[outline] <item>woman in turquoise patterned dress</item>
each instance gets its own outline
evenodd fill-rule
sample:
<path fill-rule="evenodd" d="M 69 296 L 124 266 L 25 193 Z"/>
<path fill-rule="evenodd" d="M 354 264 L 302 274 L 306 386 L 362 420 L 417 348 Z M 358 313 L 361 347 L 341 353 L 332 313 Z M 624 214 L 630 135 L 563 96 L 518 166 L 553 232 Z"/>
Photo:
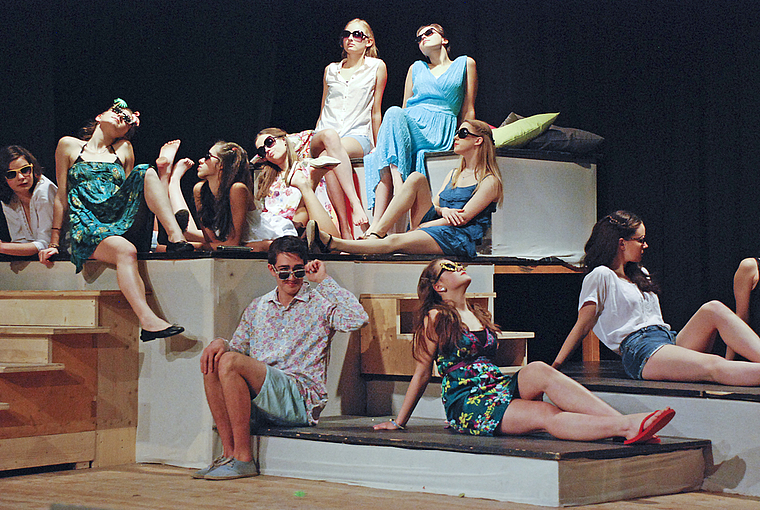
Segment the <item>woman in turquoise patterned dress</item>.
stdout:
<path fill-rule="evenodd" d="M 177 252 L 192 251 L 192 246 L 186 242 L 171 209 L 166 188 L 160 181 L 156 171 L 147 165 L 134 166 L 134 153 L 129 139 L 139 124 L 139 113 L 130 111 L 123 100 L 117 99 L 112 107 L 97 116 L 94 122 L 84 128 L 79 138 L 65 136 L 59 141 L 56 151 L 56 172 L 59 189 L 55 199 L 52 233 L 49 248 L 40 251 L 40 261 L 50 264 L 50 257 L 57 254 L 61 230 L 67 213 L 71 239 L 71 259 L 79 273 L 83 268 L 85 261 L 90 258 L 115 265 L 119 287 L 137 316 L 142 329 L 141 340 L 145 341 L 172 336 L 182 332 L 185 328 L 171 324 L 155 315 L 148 305 L 145 296 L 145 286 L 138 272 L 135 242 L 139 239 L 139 233 L 148 218 L 147 208 L 154 212 L 167 231 L 169 239 L 168 251 Z"/>
<path fill-rule="evenodd" d="M 381 218 L 400 182 L 416 171 L 426 176 L 423 153 L 434 151 L 445 151 L 451 148 L 457 126 L 462 120 L 475 118 L 474 104 L 477 91 L 477 74 L 475 60 L 463 55 L 452 61 L 449 55 L 449 41 L 445 37 L 443 28 L 438 23 L 421 26 L 416 32 L 418 48 L 429 61 L 417 61 L 409 68 L 406 79 L 402 107 L 391 107 L 386 111 L 378 133 L 375 150 L 364 157 L 365 182 L 369 208 L 373 209 L 374 222 Z"/>
<path fill-rule="evenodd" d="M 460 432 L 478 435 L 548 433 L 560 439 L 589 441 L 613 437 L 624 437 L 626 444 L 659 441 L 655 434 L 671 420 L 675 413 L 671 408 L 651 413 L 622 415 L 578 383 L 543 362 L 532 362 L 513 375 L 504 375 L 492 361 L 496 351 L 495 335 L 499 331 L 487 311 L 468 303 L 465 294 L 471 280 L 463 266 L 445 259 L 438 259 L 430 263 L 423 272 L 418 283 L 418 293 L 421 304 L 413 345 L 416 369 L 397 418 L 375 425 L 375 429 L 403 429 L 430 380 L 434 361 L 442 378 L 442 398 L 449 426 Z M 552 403 L 542 400 L 545 395 Z"/>

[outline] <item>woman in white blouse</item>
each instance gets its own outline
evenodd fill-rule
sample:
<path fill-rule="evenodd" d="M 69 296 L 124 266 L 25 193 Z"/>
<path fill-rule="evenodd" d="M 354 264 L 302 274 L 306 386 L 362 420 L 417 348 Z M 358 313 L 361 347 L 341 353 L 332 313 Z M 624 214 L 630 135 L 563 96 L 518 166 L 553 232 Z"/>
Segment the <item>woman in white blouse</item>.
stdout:
<path fill-rule="evenodd" d="M 346 25 L 340 36 L 340 43 L 343 50 L 341 61 L 331 63 L 325 68 L 321 111 L 310 147 L 312 157 L 323 155 L 335 157 L 342 162 L 335 169 L 335 179 L 329 173 L 326 177 L 330 198 L 338 216 L 342 238 L 352 239 L 353 226 L 368 225 L 368 220 L 355 186 L 350 158 L 361 157 L 373 150 L 382 116 L 381 109 L 383 95 L 387 79 L 387 69 L 385 63 L 377 57 L 378 53 L 373 32 L 368 23 L 360 19 L 353 19 Z M 352 209 L 352 221 L 349 223 L 343 199 L 344 193 Z"/>
<path fill-rule="evenodd" d="M 622 358 L 623 366 L 628 376 L 635 379 L 682 381 L 705 381 L 738 386 L 760 386 L 760 339 L 745 322 L 719 301 L 711 301 L 701 306 L 679 333 L 674 332 L 663 320 L 658 297 L 659 288 L 640 263 L 647 244 L 644 224 L 637 216 L 625 211 L 618 211 L 598 220 L 585 247 L 584 265 L 588 273 L 584 279 L 579 302 L 578 319 L 552 365 L 558 369 L 592 329 L 603 343 Z M 710 353 L 718 333 L 729 348 L 751 361 L 732 361 Z"/>
<path fill-rule="evenodd" d="M 0 242 L 0 253 L 8 255 L 27 256 L 34 256 L 41 250 L 47 248 L 51 238 L 54 199 L 57 191 L 57 186 L 42 174 L 42 168 L 33 155 L 23 147 L 16 145 L 11 145 L 0 150 L 0 168 L 4 174 L 0 182 L 0 200 L 12 242 Z"/>

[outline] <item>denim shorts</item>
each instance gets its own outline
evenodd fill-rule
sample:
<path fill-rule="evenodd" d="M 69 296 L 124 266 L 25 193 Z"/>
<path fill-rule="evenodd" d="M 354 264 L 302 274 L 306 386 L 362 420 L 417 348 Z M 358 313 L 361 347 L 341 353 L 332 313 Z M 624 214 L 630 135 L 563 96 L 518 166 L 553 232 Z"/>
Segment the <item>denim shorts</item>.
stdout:
<path fill-rule="evenodd" d="M 368 137 L 359 135 L 350 135 L 346 137 L 351 138 L 357 141 L 361 145 L 364 155 L 368 154 L 373 148 L 372 143 Z"/>
<path fill-rule="evenodd" d="M 257 422 L 262 418 L 275 425 L 288 426 L 302 426 L 310 424 L 304 400 L 295 382 L 282 371 L 268 365 L 265 380 L 260 391 L 252 401 L 252 421 Z"/>
<path fill-rule="evenodd" d="M 620 349 L 624 370 L 629 377 L 640 380 L 643 369 L 650 357 L 664 345 L 675 345 L 676 332 L 659 325 L 645 327 L 630 334 L 621 342 Z"/>

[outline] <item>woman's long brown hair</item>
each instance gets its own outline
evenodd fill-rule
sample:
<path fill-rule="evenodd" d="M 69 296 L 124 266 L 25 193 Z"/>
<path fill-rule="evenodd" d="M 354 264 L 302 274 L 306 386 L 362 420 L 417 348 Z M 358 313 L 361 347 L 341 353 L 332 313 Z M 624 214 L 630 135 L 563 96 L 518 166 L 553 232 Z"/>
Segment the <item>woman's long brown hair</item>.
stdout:
<path fill-rule="evenodd" d="M 456 308 L 443 300 L 439 293 L 433 288 L 440 271 L 440 261 L 446 259 L 435 259 L 426 266 L 421 275 L 418 284 L 418 296 L 421 303 L 417 313 L 413 341 L 413 356 L 416 360 L 420 360 L 420 354 L 426 351 L 425 337 L 431 339 L 438 344 L 438 351 L 446 355 L 450 354 L 454 349 L 458 340 L 462 337 L 466 329 Z M 491 314 L 481 306 L 468 301 L 468 308 L 472 311 L 483 327 L 495 335 L 500 329 L 492 320 Z M 425 320 L 433 309 L 438 312 L 434 321 L 429 320 L 426 328 Z M 427 353 L 434 357 L 436 353 Z"/>

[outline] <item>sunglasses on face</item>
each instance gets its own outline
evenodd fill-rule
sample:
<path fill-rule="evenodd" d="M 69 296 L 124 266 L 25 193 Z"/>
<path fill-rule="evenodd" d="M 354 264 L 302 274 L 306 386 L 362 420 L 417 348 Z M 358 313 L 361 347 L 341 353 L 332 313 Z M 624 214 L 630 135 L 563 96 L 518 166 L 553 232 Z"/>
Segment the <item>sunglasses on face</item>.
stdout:
<path fill-rule="evenodd" d="M 284 270 L 275 268 L 278 278 L 283 281 L 289 279 L 292 274 L 296 279 L 301 279 L 305 277 L 306 272 L 304 268 L 295 269 L 291 270 Z"/>
<path fill-rule="evenodd" d="M 423 37 L 429 37 L 433 35 L 433 34 L 438 32 L 433 28 L 432 27 L 427 29 L 427 30 L 420 34 L 415 38 L 416 43 L 418 43 L 418 44 L 422 41 Z"/>
<path fill-rule="evenodd" d="M 640 236 L 642 237 L 631 238 L 630 240 L 638 242 L 643 245 L 644 244 L 646 244 L 646 236 Z"/>
<path fill-rule="evenodd" d="M 209 160 L 213 158 L 218 160 L 221 161 L 219 157 L 212 154 L 211 154 L 209 150 L 204 157 L 205 160 Z"/>
<path fill-rule="evenodd" d="M 115 113 L 116 113 L 119 118 L 128 124 L 132 124 L 133 118 L 129 113 L 124 111 L 120 106 L 115 105 L 110 109 Z"/>
<path fill-rule="evenodd" d="M 276 138 L 273 136 L 267 136 L 263 143 L 263 145 L 257 148 L 257 154 L 260 158 L 265 159 L 266 157 L 266 148 L 271 148 L 276 142 Z"/>
<path fill-rule="evenodd" d="M 444 271 L 457 272 L 465 270 L 465 267 L 461 264 L 457 262 L 444 261 L 440 263 L 440 269 L 438 275 L 434 281 L 434 285 L 439 280 Z"/>
<path fill-rule="evenodd" d="M 466 127 L 463 127 L 458 130 L 457 130 L 455 134 L 459 139 L 463 139 L 469 136 L 480 137 L 481 135 L 476 134 L 469 131 Z"/>
<path fill-rule="evenodd" d="M 341 33 L 341 40 L 345 39 L 352 36 L 354 40 L 361 41 L 369 37 L 360 30 L 349 31 L 344 29 Z"/>
<path fill-rule="evenodd" d="M 23 175 L 28 175 L 32 172 L 33 166 L 32 164 L 27 164 L 15 170 L 7 170 L 5 174 L 6 179 L 9 180 L 15 179 L 19 173 Z"/>

